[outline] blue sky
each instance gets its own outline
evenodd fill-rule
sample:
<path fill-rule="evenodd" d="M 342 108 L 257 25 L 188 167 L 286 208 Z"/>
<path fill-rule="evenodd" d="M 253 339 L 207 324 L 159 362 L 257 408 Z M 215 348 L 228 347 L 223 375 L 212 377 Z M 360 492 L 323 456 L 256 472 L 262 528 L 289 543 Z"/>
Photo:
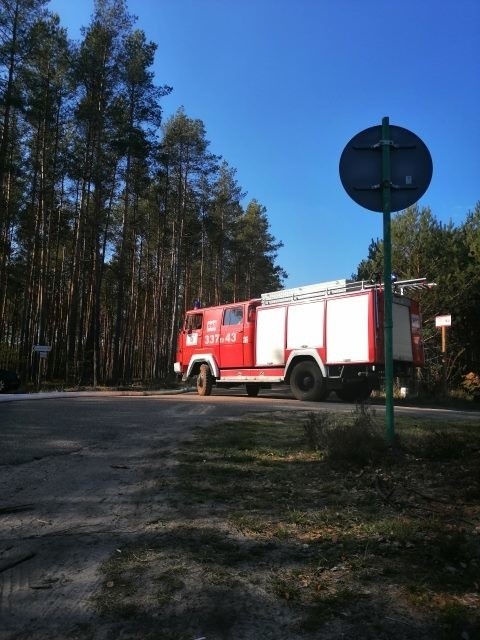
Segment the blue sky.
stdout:
<path fill-rule="evenodd" d="M 382 214 L 371 212 L 354 203 L 343 190 L 338 173 L 339 158 L 347 142 L 363 129 L 380 124 L 385 115 L 391 123 L 411 130 L 425 142 L 432 156 L 434 169 L 431 185 L 418 204 L 430 207 L 438 220 L 460 224 L 480 199 L 480 129 L 479 124 L 480 64 L 478 37 L 480 30 L 480 1 L 474 0 L 282 0 L 127 0 L 128 11 L 138 17 L 136 26 L 158 45 L 154 70 L 157 84 L 173 86 L 173 92 L 162 101 L 165 119 L 183 105 L 188 116 L 204 121 L 212 150 L 237 169 L 237 180 L 247 194 L 246 201 L 255 198 L 266 207 L 272 234 L 284 243 L 277 261 L 289 273 L 288 287 L 351 276 L 366 255 L 371 238 L 383 237 Z M 73 40 L 80 38 L 80 27 L 88 25 L 94 1 L 50 0 L 49 9 L 58 13 Z"/>

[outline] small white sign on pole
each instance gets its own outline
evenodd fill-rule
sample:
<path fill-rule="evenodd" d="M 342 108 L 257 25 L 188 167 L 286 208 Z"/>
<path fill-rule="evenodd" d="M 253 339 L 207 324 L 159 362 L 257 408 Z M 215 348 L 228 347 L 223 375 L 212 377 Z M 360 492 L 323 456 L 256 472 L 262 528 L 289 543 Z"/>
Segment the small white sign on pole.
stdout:
<path fill-rule="evenodd" d="M 451 326 L 451 315 L 444 315 L 440 316 L 436 316 L 435 319 L 435 326 L 438 327 L 444 327 Z"/>
<path fill-rule="evenodd" d="M 45 345 L 34 345 L 33 350 L 34 352 L 38 352 L 40 354 L 46 354 L 50 352 L 52 348 L 51 346 Z"/>

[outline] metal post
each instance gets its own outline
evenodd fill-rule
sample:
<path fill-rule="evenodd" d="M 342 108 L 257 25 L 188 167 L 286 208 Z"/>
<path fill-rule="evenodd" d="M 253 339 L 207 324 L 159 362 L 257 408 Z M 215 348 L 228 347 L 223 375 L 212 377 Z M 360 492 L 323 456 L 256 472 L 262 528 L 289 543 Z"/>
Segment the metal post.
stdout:
<path fill-rule="evenodd" d="M 390 152 L 391 148 L 389 118 L 385 116 L 382 120 L 382 193 L 383 215 L 384 263 L 384 342 L 385 376 L 386 410 L 385 418 L 386 438 L 389 444 L 393 445 L 395 440 L 394 423 L 393 390 L 393 329 L 392 306 L 392 286 L 391 277 L 392 273 L 391 254 L 391 226 L 390 222 L 391 206 L 391 175 Z"/>
<path fill-rule="evenodd" d="M 447 367 L 446 352 L 447 348 L 446 331 L 447 327 L 442 325 L 441 329 L 442 335 L 442 345 L 441 349 L 442 353 L 442 385 L 443 389 L 442 389 L 444 397 L 448 396 L 447 371 Z"/>

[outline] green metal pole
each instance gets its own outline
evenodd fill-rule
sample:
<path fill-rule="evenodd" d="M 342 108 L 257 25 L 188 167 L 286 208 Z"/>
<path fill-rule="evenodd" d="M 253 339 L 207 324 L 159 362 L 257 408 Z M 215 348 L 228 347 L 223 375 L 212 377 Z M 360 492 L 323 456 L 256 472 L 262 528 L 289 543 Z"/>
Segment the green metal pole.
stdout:
<path fill-rule="evenodd" d="M 389 444 L 393 445 L 395 440 L 394 423 L 393 392 L 393 329 L 392 306 L 392 287 L 391 276 L 392 272 L 391 255 L 391 226 L 390 222 L 391 204 L 390 126 L 388 117 L 383 117 L 382 122 L 382 193 L 383 215 L 384 259 L 384 347 L 385 369 L 386 414 L 385 416 L 386 438 Z"/>

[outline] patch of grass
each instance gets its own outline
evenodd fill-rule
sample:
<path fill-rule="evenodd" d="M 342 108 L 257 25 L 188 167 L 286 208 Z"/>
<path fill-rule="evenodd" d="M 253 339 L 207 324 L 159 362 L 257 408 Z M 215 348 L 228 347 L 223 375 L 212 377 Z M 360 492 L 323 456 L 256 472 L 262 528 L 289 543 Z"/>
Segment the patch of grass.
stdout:
<path fill-rule="evenodd" d="M 318 412 L 260 416 L 203 429 L 180 451 L 174 482 L 168 486 L 177 515 L 182 514 L 182 522 L 163 518 L 132 546 L 123 550 L 105 567 L 102 612 L 145 619 L 158 607 L 162 616 L 146 626 L 145 637 L 210 637 L 221 637 L 220 626 L 228 620 L 230 636 L 249 637 L 244 629 L 246 609 L 256 618 L 257 634 L 250 637 L 277 638 L 275 616 L 292 621 L 291 637 L 312 640 L 320 635 L 329 640 L 340 636 L 400 640 L 420 637 L 430 640 L 476 636 L 479 620 L 480 531 L 479 527 L 480 431 L 477 425 L 446 424 L 398 418 L 396 428 L 404 455 L 391 457 L 377 418 L 366 409 L 340 417 Z"/>
<path fill-rule="evenodd" d="M 138 606 L 130 600 L 135 591 L 132 583 L 124 576 L 115 580 L 109 576 L 104 582 L 102 591 L 95 599 L 95 604 L 100 615 L 105 615 L 114 616 L 120 618 L 131 618 L 136 616 L 139 612 Z"/>
<path fill-rule="evenodd" d="M 300 628 L 308 632 L 316 632 L 320 630 L 324 624 L 326 620 L 339 616 L 347 617 L 350 613 L 350 607 L 360 599 L 362 595 L 357 592 L 352 591 L 350 587 L 340 586 L 324 594 L 320 588 L 312 599 L 313 602 L 306 607 Z"/>
<path fill-rule="evenodd" d="M 333 415 L 323 412 L 309 414 L 304 426 L 308 449 L 315 451 L 322 451 L 326 460 L 345 465 L 364 466 L 385 459 L 388 449 L 380 427 L 375 419 L 375 414 L 364 404 L 360 404 L 348 421 L 343 415 L 340 419 L 337 414 Z"/>
<path fill-rule="evenodd" d="M 183 578 L 188 572 L 185 566 L 175 564 L 166 570 L 162 571 L 155 575 L 155 581 L 157 588 L 156 599 L 160 605 L 164 605 L 170 602 L 176 593 L 182 590 L 184 586 L 184 582 Z"/>
<path fill-rule="evenodd" d="M 472 622 L 472 614 L 471 607 L 459 602 L 452 601 L 444 603 L 440 608 L 439 614 L 440 630 L 440 638 L 447 640 L 455 637 L 462 638 L 478 638 L 480 634 L 480 624 L 478 620 Z"/>
<path fill-rule="evenodd" d="M 271 578 L 268 586 L 273 594 L 279 598 L 291 602 L 300 601 L 301 595 L 301 588 L 297 580 L 294 579 L 289 575 L 279 573 Z"/>
<path fill-rule="evenodd" d="M 464 458 L 468 453 L 468 448 L 466 443 L 461 435 L 455 432 L 432 430 L 425 435 L 417 444 L 417 452 L 424 457 L 433 460 L 441 461 L 450 460 L 456 460 Z"/>

